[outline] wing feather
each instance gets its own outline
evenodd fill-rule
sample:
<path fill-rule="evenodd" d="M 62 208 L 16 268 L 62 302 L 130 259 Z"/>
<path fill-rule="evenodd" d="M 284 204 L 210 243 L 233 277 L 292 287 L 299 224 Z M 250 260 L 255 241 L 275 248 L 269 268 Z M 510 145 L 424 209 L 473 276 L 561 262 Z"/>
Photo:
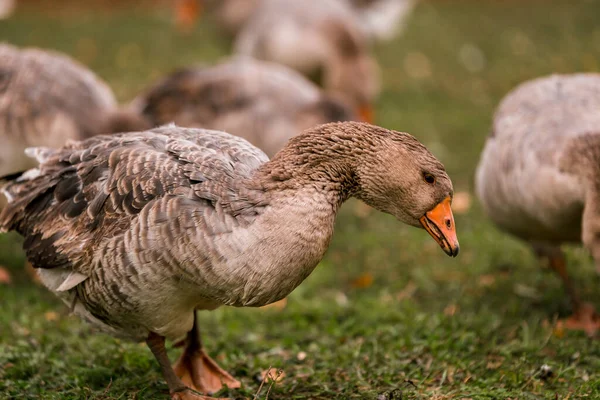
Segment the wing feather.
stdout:
<path fill-rule="evenodd" d="M 129 233 L 143 210 L 166 198 L 182 198 L 176 204 L 197 207 L 201 218 L 204 210 L 213 209 L 210 220 L 200 222 L 210 231 L 221 231 L 220 223 L 226 224 L 223 220 L 215 219 L 213 215 L 226 215 L 241 220 L 253 217 L 266 202 L 262 196 L 243 184 L 258 167 L 268 159 L 264 153 L 242 139 L 222 132 L 197 129 L 182 129 L 172 125 L 145 132 L 96 137 L 80 142 L 72 142 L 58 150 L 38 149 L 31 151 L 41 163 L 37 169 L 7 183 L 4 189 L 11 201 L 0 215 L 0 230 L 17 230 L 25 237 L 24 248 L 34 267 L 77 269 L 78 265 L 89 262 L 94 246 L 105 239 Z M 157 214 L 152 217 L 155 223 L 168 217 Z"/>

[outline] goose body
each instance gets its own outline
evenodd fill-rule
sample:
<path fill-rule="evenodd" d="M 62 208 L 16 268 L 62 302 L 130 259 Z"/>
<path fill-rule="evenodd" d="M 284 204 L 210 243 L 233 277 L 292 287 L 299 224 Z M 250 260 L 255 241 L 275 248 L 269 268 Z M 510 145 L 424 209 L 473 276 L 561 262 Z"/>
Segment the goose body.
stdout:
<path fill-rule="evenodd" d="M 25 156 L 24 151 L 26 147 L 37 146 L 60 147 L 69 139 L 80 140 L 101 133 L 108 133 L 121 128 L 125 128 L 131 119 L 135 127 L 145 127 L 134 117 L 117 111 L 117 104 L 111 89 L 88 69 L 64 55 L 55 52 L 38 49 L 22 49 L 6 44 L 0 44 L 0 143 L 0 176 L 23 170 L 34 166 L 33 160 Z"/>
<path fill-rule="evenodd" d="M 202 353 L 194 323 L 195 310 L 209 310 L 222 306 L 261 306 L 285 297 L 311 273 L 329 245 L 337 210 L 352 195 L 408 224 L 425 227 L 448 254 L 454 256 L 459 251 L 449 206 L 453 187 L 442 166 L 413 136 L 359 123 L 350 122 L 321 125 L 294 138 L 272 159 L 243 139 L 218 131 L 178 128 L 173 125 L 142 132 L 97 137 L 71 143 L 58 150 L 39 148 L 31 152 L 39 162 L 39 167 L 9 181 L 3 190 L 10 203 L 0 216 L 0 229 L 17 231 L 25 237 L 24 248 L 32 265 L 39 270 L 42 282 L 82 316 L 113 334 L 146 341 L 159 361 L 175 399 L 184 386 L 169 365 L 164 348 L 164 337 L 174 339 L 188 333 L 188 347 L 175 369 L 183 376 L 198 367 L 214 379 L 209 381 L 198 379 L 184 384 L 206 392 L 217 391 L 225 381 L 230 387 L 240 384 Z"/>
<path fill-rule="evenodd" d="M 526 240 L 547 241 L 552 243 L 577 242 L 581 240 L 581 219 L 587 189 L 585 179 L 579 174 L 573 173 L 563 165 L 573 159 L 572 145 L 584 136 L 594 132 L 600 132 L 600 115 L 597 111 L 600 106 L 600 74 L 577 74 L 573 75 L 555 75 L 530 81 L 521 85 L 503 99 L 495 115 L 492 130 L 485 146 L 476 175 L 477 192 L 487 213 L 493 221 L 505 230 Z"/>
<path fill-rule="evenodd" d="M 358 110 L 364 110 L 372 105 L 379 92 L 378 66 L 370 53 L 367 39 L 363 33 L 356 15 L 347 3 L 337 0 L 326 0 L 312 1 L 310 5 L 292 0 L 264 0 L 253 14 L 236 39 L 235 50 L 239 54 L 252 56 L 259 59 L 276 62 L 297 70 L 308 76 L 322 74 L 322 85 L 327 92 L 340 97 Z M 367 120 L 367 111 L 363 111 Z"/>
<path fill-rule="evenodd" d="M 325 94 L 314 84 L 295 71 L 280 65 L 242 57 L 210 67 L 184 69 L 167 76 L 133 101 L 131 109 L 143 116 L 153 125 L 157 126 L 172 122 L 180 126 L 205 128 L 225 131 L 244 138 L 267 153 L 271 157 L 284 146 L 289 139 L 310 127 L 325 123 L 354 119 L 354 114 L 345 104 Z"/>
<path fill-rule="evenodd" d="M 600 146 L 600 74 L 575 74 L 571 75 L 554 75 L 533 80 L 520 85 L 503 99 L 495 114 L 492 130 L 482 154 L 476 175 L 477 193 L 487 214 L 502 229 L 532 244 L 539 255 L 551 257 L 557 263 L 564 264 L 558 245 L 567 242 L 583 242 L 594 255 L 596 262 L 600 264 L 600 245 L 595 237 L 600 225 L 596 209 L 598 201 Z"/>

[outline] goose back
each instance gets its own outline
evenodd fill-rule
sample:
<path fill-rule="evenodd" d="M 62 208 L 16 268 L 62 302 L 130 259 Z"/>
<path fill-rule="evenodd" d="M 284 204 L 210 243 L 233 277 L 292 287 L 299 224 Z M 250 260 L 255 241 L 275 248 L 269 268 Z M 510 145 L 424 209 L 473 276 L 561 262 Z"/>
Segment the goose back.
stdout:
<path fill-rule="evenodd" d="M 175 72 L 156 84 L 132 102 L 131 109 L 142 115 L 154 125 L 160 125 L 171 122 L 181 126 L 198 127 L 221 130 L 243 137 L 272 156 L 292 137 L 310 127 L 328 122 L 354 119 L 354 115 L 344 103 L 328 97 L 315 85 L 296 72 L 286 67 L 243 57 L 210 67 L 183 69 Z"/>

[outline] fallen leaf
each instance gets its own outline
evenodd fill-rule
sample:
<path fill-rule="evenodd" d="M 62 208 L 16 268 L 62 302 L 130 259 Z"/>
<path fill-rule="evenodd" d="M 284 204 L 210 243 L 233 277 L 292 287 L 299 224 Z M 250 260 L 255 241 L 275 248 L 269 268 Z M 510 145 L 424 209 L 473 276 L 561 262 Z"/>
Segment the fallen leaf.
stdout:
<path fill-rule="evenodd" d="M 285 372 L 281 369 L 277 370 L 273 368 L 269 368 L 269 369 L 261 371 L 260 376 L 261 380 L 263 381 L 270 382 L 272 381 L 276 382 L 280 382 L 284 379 L 285 375 Z"/>
<path fill-rule="evenodd" d="M 452 210 L 457 214 L 463 214 L 467 212 L 471 208 L 472 202 L 472 196 L 467 192 L 458 192 L 454 194 L 452 201 Z"/>
<path fill-rule="evenodd" d="M 284 309 L 286 307 L 287 303 L 287 298 L 283 298 L 285 299 L 282 299 L 273 303 L 260 307 L 262 309 L 270 309 L 280 311 Z"/>
<path fill-rule="evenodd" d="M 45 319 L 49 322 L 58 320 L 59 316 L 57 312 L 51 311 L 49 311 L 44 314 Z"/>
<path fill-rule="evenodd" d="M 558 338 L 563 338 L 565 335 L 565 331 L 564 322 L 562 321 L 558 321 L 555 326 L 553 330 L 553 335 Z"/>
<path fill-rule="evenodd" d="M 0 284 L 10 284 L 11 282 L 11 276 L 7 269 L 4 269 L 6 268 L 0 266 Z"/>
<path fill-rule="evenodd" d="M 503 363 L 505 359 L 504 357 L 495 355 L 491 355 L 487 357 L 487 360 L 486 369 L 490 370 L 494 370 L 499 368 Z"/>
<path fill-rule="evenodd" d="M 365 288 L 370 287 L 373 283 L 374 279 L 372 275 L 372 274 L 368 273 L 368 272 L 361 275 L 355 279 L 351 281 L 351 286 L 355 288 Z"/>
<path fill-rule="evenodd" d="M 453 316 L 458 312 L 459 308 L 459 306 L 455 304 L 449 304 L 444 310 L 444 314 L 447 316 Z"/>
<path fill-rule="evenodd" d="M 479 277 L 478 282 L 479 286 L 486 287 L 492 286 L 495 282 L 496 281 L 496 277 L 492 274 L 484 274 Z"/>

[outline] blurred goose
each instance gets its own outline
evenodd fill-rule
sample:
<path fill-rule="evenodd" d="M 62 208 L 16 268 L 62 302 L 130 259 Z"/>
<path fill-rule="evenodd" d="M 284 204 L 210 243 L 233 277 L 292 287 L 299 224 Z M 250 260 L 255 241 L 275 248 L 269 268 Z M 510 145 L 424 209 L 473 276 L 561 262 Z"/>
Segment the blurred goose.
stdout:
<path fill-rule="evenodd" d="M 600 325 L 593 308 L 581 301 L 567 275 L 565 261 L 560 245 L 566 242 L 582 242 L 593 256 L 600 272 L 600 175 L 598 171 L 600 160 L 600 74 L 575 74 L 571 75 L 555 75 L 529 81 L 519 86 L 503 99 L 495 115 L 492 131 L 488 139 L 477 170 L 477 193 L 489 217 L 502 229 L 530 243 L 538 256 L 549 260 L 549 264 L 561 277 L 570 296 L 574 313 L 565 326 L 572 328 L 583 328 L 591 335 Z"/>
<path fill-rule="evenodd" d="M 404 29 L 407 20 L 418 0 L 344 0 L 351 4 L 357 14 L 358 18 L 361 23 L 361 27 L 367 36 L 374 39 L 383 40 L 390 40 L 402 30 Z"/>
<path fill-rule="evenodd" d="M 98 134 L 119 131 L 146 129 L 148 125 L 136 115 L 117 110 L 117 105 L 111 89 L 89 70 L 73 60 L 59 53 L 37 49 L 20 49 L 7 44 L 0 44 L 0 144 L 0 176 L 23 170 L 34 166 L 35 162 L 24 154 L 26 147 L 37 146 L 60 147 L 69 139 L 82 139 Z"/>
<path fill-rule="evenodd" d="M 30 151 L 41 165 L 10 180 L 3 189 L 10 203 L 0 216 L 0 230 L 16 230 L 24 236 L 24 250 L 46 286 L 64 300 L 79 315 L 114 334 L 146 342 L 157 359 L 174 399 L 203 399 L 190 389 L 212 394 L 224 385 L 234 389 L 241 384 L 216 364 L 202 349 L 194 310 L 211 310 L 221 306 L 254 307 L 269 304 L 285 297 L 307 277 L 323 257 L 333 233 L 335 217 L 342 203 L 352 195 L 412 226 L 425 228 L 449 256 L 456 256 L 459 249 L 451 210 L 452 184 L 441 163 L 413 136 L 362 123 L 346 122 L 320 125 L 293 138 L 270 162 L 264 153 L 243 139 L 218 131 L 166 126 L 143 132 L 100 136 L 80 142 L 73 142 L 58 150 L 40 148 Z M 172 369 L 165 351 L 165 338 L 176 339 L 188 335 L 183 355 Z"/>
<path fill-rule="evenodd" d="M 373 121 L 372 106 L 379 92 L 378 66 L 370 53 L 366 39 L 361 30 L 358 20 L 349 5 L 339 0 L 316 0 L 299 2 L 295 0 L 264 0 L 237 37 L 235 47 L 237 53 L 283 64 L 308 75 L 322 74 L 322 85 L 327 92 L 348 102 L 364 121 Z"/>
<path fill-rule="evenodd" d="M 243 57 L 211 67 L 179 70 L 160 81 L 132 103 L 132 109 L 156 126 L 172 122 L 185 127 L 200 127 L 225 131 L 244 138 L 267 153 L 271 157 L 284 146 L 289 139 L 310 127 L 324 123 L 355 119 L 351 110 L 340 102 L 326 95 L 315 85 L 293 70 L 279 65 Z"/>

